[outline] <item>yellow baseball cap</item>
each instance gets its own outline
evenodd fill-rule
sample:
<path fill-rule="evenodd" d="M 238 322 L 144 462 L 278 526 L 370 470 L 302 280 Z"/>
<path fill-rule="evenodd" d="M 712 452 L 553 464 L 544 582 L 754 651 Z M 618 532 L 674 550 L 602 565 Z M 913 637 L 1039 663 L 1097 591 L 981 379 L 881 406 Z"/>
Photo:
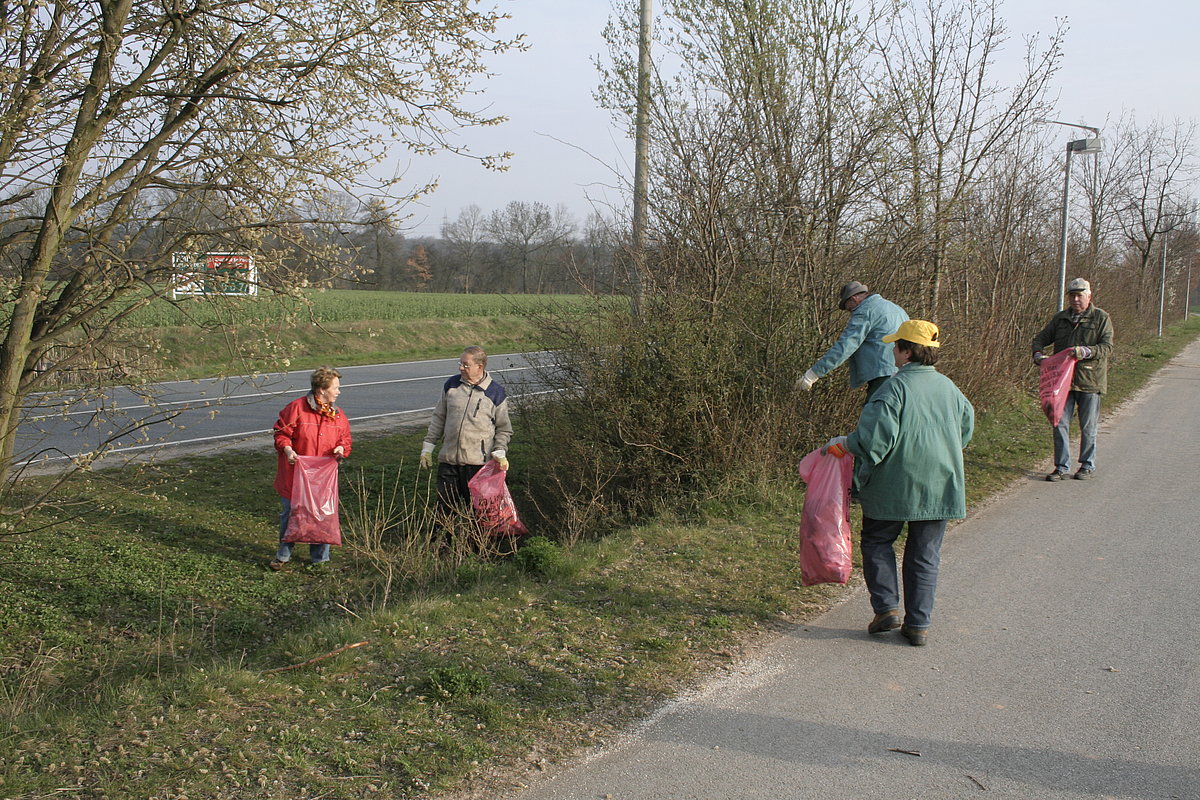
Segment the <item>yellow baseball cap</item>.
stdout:
<path fill-rule="evenodd" d="M 938 326 L 930 322 L 921 320 L 908 320 L 901 324 L 896 333 L 882 338 L 883 342 L 892 343 L 902 339 L 913 343 L 931 347 L 940 347 Z"/>

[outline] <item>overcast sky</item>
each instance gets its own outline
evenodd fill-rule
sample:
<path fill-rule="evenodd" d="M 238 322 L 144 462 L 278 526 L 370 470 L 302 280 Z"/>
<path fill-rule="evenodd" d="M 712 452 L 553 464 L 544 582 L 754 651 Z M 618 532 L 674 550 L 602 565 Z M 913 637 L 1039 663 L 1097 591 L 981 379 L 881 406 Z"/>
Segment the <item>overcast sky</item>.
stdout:
<path fill-rule="evenodd" d="M 601 32 L 612 10 L 608 0 L 496 0 L 499 7 L 511 14 L 506 33 L 527 33 L 529 51 L 509 53 L 495 60 L 496 76 L 482 84 L 477 103 L 510 118 L 501 126 L 471 131 L 461 137 L 476 153 L 515 152 L 507 173 L 492 173 L 470 160 L 446 156 L 412 158 L 407 167 L 413 182 L 439 177 L 439 190 L 413 208 L 406 234 L 437 236 L 444 217 L 455 218 L 461 209 L 473 203 L 487 213 L 515 200 L 566 206 L 581 223 L 593 206 L 623 205 L 617 174 L 631 174 L 633 144 L 611 126 L 608 114 L 597 108 L 592 94 L 599 80 L 592 60 L 605 50 Z M 1124 110 L 1135 111 L 1139 120 L 1200 120 L 1200 0 L 1008 0 L 1000 7 L 1010 29 L 1009 54 L 1016 59 L 1023 50 L 1021 36 L 1052 33 L 1060 16 L 1069 23 L 1063 62 L 1055 81 L 1058 120 L 1103 127 L 1107 118 L 1117 119 Z M 1063 127 L 1063 141 L 1081 134 Z"/>

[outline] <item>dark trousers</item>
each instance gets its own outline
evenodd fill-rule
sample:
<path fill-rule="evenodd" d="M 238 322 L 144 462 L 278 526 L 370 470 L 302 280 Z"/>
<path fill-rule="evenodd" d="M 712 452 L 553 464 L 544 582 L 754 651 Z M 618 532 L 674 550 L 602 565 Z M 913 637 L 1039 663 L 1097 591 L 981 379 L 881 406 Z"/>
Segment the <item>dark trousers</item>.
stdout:
<path fill-rule="evenodd" d="M 904 626 L 913 629 L 926 629 L 930 627 L 940 561 L 940 549 L 947 526 L 947 520 L 915 521 L 897 521 L 875 520 L 864 515 L 862 523 L 861 548 L 863 574 L 870 594 L 873 611 L 881 613 L 900 608 L 900 577 L 898 573 L 894 545 L 906 524 L 908 529 L 902 565 L 904 608 Z"/>
<path fill-rule="evenodd" d="M 483 465 L 463 465 L 439 463 L 437 475 L 437 489 L 439 509 L 445 513 L 464 512 L 470 510 L 470 494 L 468 483 L 481 469 Z"/>

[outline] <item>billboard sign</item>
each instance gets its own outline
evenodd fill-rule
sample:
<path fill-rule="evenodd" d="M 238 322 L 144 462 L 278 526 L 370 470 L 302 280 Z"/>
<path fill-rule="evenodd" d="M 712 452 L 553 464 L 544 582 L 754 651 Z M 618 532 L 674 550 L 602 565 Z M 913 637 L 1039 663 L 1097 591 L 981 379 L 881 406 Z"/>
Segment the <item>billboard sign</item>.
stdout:
<path fill-rule="evenodd" d="M 173 257 L 173 268 L 175 273 L 172 286 L 172 297 L 214 295 L 257 295 L 258 277 L 253 257 L 250 253 L 175 253 Z"/>

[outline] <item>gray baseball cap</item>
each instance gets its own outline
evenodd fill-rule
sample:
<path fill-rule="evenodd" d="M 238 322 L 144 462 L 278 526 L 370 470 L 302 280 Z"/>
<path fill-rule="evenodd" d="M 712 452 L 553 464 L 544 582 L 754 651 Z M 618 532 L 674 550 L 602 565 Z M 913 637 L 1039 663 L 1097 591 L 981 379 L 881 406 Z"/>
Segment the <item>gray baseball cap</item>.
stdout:
<path fill-rule="evenodd" d="M 839 308 L 844 310 L 848 300 L 857 294 L 869 292 L 869 288 L 861 282 L 855 281 L 851 281 L 843 286 L 840 293 Z"/>
<path fill-rule="evenodd" d="M 1067 289 L 1067 293 L 1091 293 L 1091 288 L 1090 283 L 1085 279 L 1081 278 L 1077 278 L 1070 281 Z"/>

